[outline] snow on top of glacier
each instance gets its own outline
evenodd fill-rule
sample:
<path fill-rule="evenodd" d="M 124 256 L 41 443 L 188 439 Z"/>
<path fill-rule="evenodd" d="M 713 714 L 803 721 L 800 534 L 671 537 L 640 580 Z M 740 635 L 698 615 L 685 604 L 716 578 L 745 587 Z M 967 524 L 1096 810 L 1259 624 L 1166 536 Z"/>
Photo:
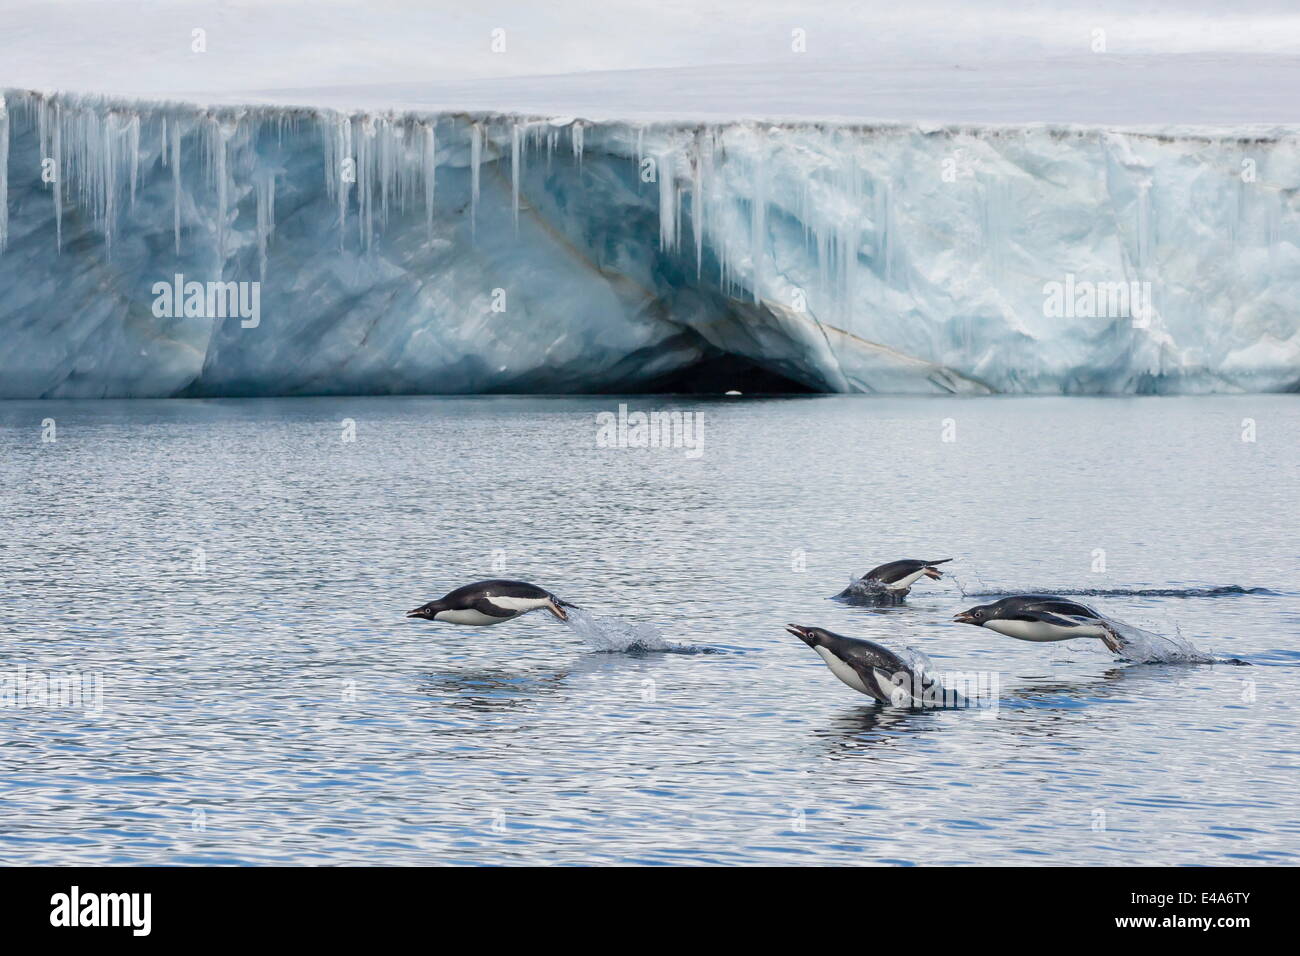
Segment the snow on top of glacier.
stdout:
<path fill-rule="evenodd" d="M 1163 126 L 1236 126 L 1300 122 L 1300 15 L 1284 0 L 1256 0 L 1245 15 L 1223 0 L 1058 0 L 1051 12 L 1017 10 L 1004 0 L 911 0 L 905 5 L 880 0 L 819 10 L 788 0 L 614 0 L 540 4 L 519 0 L 298 0 L 0 0 L 0 86 L 223 104 L 255 103 L 369 109 L 511 112 L 603 119 L 676 120 L 749 118 L 885 122 Z M 492 32 L 504 29 L 505 52 L 492 52 Z M 193 52 L 193 30 L 203 29 L 206 52 Z M 1099 29 L 1105 32 L 1106 53 L 1091 52 Z M 803 31 L 807 50 L 795 53 L 795 31 Z"/>
<path fill-rule="evenodd" d="M 1069 57 L 1027 62 L 929 65 L 836 65 L 813 69 L 782 66 L 759 72 L 753 66 L 722 66 L 600 72 L 417 85 L 395 84 L 249 92 L 217 101 L 423 111 L 493 112 L 574 116 L 592 120 L 721 120 L 738 118 L 932 124 L 1017 124 L 1232 127 L 1300 123 L 1300 98 L 1281 93 L 1300 90 L 1300 57 L 1250 58 L 1188 54 L 1177 58 L 1140 56 L 1126 58 L 1099 72 L 1090 60 Z"/>

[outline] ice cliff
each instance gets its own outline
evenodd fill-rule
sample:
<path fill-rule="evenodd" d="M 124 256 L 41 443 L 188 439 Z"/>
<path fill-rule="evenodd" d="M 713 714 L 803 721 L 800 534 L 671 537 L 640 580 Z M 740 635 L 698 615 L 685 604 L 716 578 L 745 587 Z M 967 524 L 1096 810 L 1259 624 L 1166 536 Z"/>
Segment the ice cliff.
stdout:
<path fill-rule="evenodd" d="M 5 90 L 0 122 L 0 398 L 378 393 L 584 392 L 790 383 L 826 391 L 1100 393 L 1295 390 L 1300 384 L 1300 141 L 1294 128 L 1122 130 L 1097 127 L 621 121 L 492 113 L 391 113 L 277 106 L 207 106 Z M 259 282 L 256 324 L 233 317 L 159 315 L 157 286 L 184 282 Z M 1138 283 L 1150 293 L 1146 315 L 1054 314 L 1045 290 L 1064 283 Z"/>

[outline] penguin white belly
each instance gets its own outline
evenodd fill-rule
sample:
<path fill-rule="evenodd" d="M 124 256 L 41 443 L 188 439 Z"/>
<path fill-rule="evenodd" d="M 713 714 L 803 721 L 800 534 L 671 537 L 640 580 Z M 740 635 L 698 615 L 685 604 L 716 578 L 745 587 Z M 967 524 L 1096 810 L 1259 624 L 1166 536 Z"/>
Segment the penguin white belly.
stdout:
<path fill-rule="evenodd" d="M 906 590 L 921 577 L 925 574 L 924 568 L 920 570 L 886 586 L 888 590 Z"/>
<path fill-rule="evenodd" d="M 515 615 L 507 617 L 499 617 L 485 614 L 473 608 L 438 611 L 433 620 L 462 625 L 481 626 L 488 626 L 498 624 L 512 619 Z"/>
<path fill-rule="evenodd" d="M 823 646 L 815 646 L 815 650 L 827 665 L 833 674 L 844 683 L 861 693 L 870 695 L 870 692 L 855 669 L 851 666 L 838 658 Z"/>
<path fill-rule="evenodd" d="M 1100 638 L 1107 632 L 1099 626 L 1085 625 L 1065 627 L 1041 621 L 994 620 L 986 623 L 986 627 L 1006 636 L 1026 641 L 1037 642 L 1051 642 L 1082 638 Z"/>

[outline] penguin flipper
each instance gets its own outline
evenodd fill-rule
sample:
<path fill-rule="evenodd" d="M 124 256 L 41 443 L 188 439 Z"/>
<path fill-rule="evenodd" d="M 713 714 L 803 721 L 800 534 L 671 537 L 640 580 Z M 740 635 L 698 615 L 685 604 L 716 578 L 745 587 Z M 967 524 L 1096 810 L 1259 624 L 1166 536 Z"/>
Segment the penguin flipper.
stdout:
<path fill-rule="evenodd" d="M 896 688 L 901 688 L 910 700 L 910 693 L 907 688 L 906 673 L 900 669 L 892 673 L 876 661 L 852 654 L 840 657 L 841 661 L 849 665 L 862 685 L 858 690 L 882 704 L 891 704 L 895 702 Z"/>
<path fill-rule="evenodd" d="M 519 610 L 504 608 L 492 602 L 490 595 L 485 595 L 472 602 L 471 607 L 475 610 L 487 616 L 508 619 L 519 615 Z"/>

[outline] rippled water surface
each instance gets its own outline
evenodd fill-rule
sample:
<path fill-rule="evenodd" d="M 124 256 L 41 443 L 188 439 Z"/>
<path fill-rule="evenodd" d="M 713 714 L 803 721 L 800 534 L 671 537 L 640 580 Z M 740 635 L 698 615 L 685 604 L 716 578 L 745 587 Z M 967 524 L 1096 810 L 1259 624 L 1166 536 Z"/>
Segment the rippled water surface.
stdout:
<path fill-rule="evenodd" d="M 1299 399 L 1271 397 L 1113 399 L 627 398 L 631 408 L 703 412 L 703 451 L 597 447 L 596 413 L 617 410 L 619 399 L 357 399 L 0 403 L 0 805 L 2 863 L 1296 863 L 1300 847 Z M 989 600 L 961 593 L 1057 589 L 1079 590 L 1098 611 L 1253 666 L 1121 664 L 1095 642 L 1031 645 L 949 621 L 954 611 Z M 781 625 L 788 621 L 919 651 L 941 672 L 980 672 L 997 678 L 996 710 L 905 711 L 878 707 L 847 687 Z M 487 630 L 404 619 L 403 612 L 462 583 L 498 575 L 536 581 L 587 612 L 573 627 L 539 613 Z M 831 600 L 856 572 L 897 557 L 951 558 L 944 581 L 920 583 L 904 607 L 863 608 Z M 39 690 L 70 674 L 87 690 L 82 702 Z M 639 635 L 669 651 L 618 652 Z"/>

